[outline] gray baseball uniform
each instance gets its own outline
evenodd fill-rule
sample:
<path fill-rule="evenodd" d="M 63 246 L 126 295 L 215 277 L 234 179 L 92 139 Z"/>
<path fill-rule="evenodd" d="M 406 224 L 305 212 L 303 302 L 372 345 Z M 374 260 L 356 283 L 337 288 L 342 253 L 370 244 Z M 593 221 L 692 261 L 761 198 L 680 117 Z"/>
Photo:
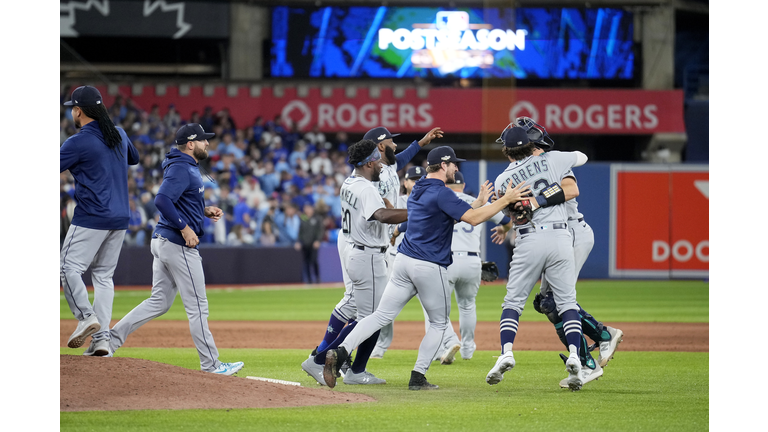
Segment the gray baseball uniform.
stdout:
<path fill-rule="evenodd" d="M 339 254 L 342 272 L 342 276 L 345 289 L 343 297 L 335 307 L 332 313 L 338 319 L 345 322 L 355 320 L 357 316 L 357 310 L 355 302 L 353 284 L 348 274 L 346 264 L 350 245 L 348 237 L 343 229 L 339 231 L 337 241 L 337 249 Z"/>
<path fill-rule="evenodd" d="M 208 326 L 208 306 L 202 260 L 197 248 L 188 246 L 179 227 L 190 228 L 199 238 L 203 233 L 203 221 L 206 211 L 204 205 L 204 186 L 196 158 L 173 147 L 163 162 L 163 181 L 155 201 L 161 216 L 150 243 L 150 248 L 153 255 L 153 284 L 150 297 L 137 306 L 118 322 L 111 330 L 110 350 L 114 352 L 123 345 L 128 336 L 149 321 L 166 313 L 171 307 L 178 291 L 181 297 L 189 322 L 189 329 L 199 355 L 201 371 L 231 374 L 237 370 L 226 370 L 233 365 L 238 371 L 242 363 L 233 364 L 223 363 L 218 360 L 219 354 Z M 177 133 L 177 139 L 183 142 L 197 138 L 196 143 L 201 142 L 214 134 L 205 134 L 201 126 L 185 125 Z M 192 136 L 184 138 L 194 132 Z"/>
<path fill-rule="evenodd" d="M 516 227 L 517 233 L 514 251 L 514 257 L 510 265 L 507 287 L 507 294 L 504 299 L 503 309 L 512 309 L 522 314 L 526 301 L 542 272 L 546 270 L 547 278 L 552 289 L 559 313 L 568 310 L 578 310 L 575 288 L 575 269 L 571 235 L 567 227 L 568 214 L 565 205 L 555 205 L 535 210 L 532 223 Z M 538 156 L 530 156 L 522 160 L 511 162 L 507 169 L 496 178 L 495 189 L 503 194 L 509 185 L 513 186 L 522 183 L 531 186 L 534 196 L 553 183 L 559 183 L 565 173 L 577 164 L 577 152 L 565 152 L 552 151 Z"/>
<path fill-rule="evenodd" d="M 387 278 L 387 268 L 385 254 L 388 242 L 388 230 L 385 224 L 371 218 L 375 211 L 385 207 L 384 201 L 378 193 L 372 182 L 360 176 L 354 175 L 346 179 L 341 189 L 341 202 L 343 219 L 342 225 L 349 241 L 346 269 L 353 288 L 358 321 L 373 313 L 379 303 Z"/>
<path fill-rule="evenodd" d="M 483 232 L 483 224 L 473 226 L 465 222 L 459 222 L 454 227 L 451 247 L 453 259 L 453 263 L 448 267 L 448 281 L 450 289 L 454 292 L 458 307 L 461 339 L 457 336 L 451 325 L 448 326 L 442 345 L 443 349 L 447 350 L 456 343 L 461 345 L 460 351 L 462 358 L 467 359 L 471 358 L 476 348 L 474 337 L 477 320 L 475 300 L 481 283 L 481 267 L 482 261 L 480 256 L 481 236 Z M 476 198 L 461 192 L 455 192 L 458 197 L 470 205 Z M 505 215 L 500 212 L 489 220 L 495 224 L 499 224 Z"/>
<path fill-rule="evenodd" d="M 76 348 L 82 346 L 88 336 L 93 335 L 90 346 L 83 355 L 108 356 L 107 346 L 114 294 L 113 276 L 129 220 L 129 199 L 127 179 L 128 165 L 136 165 L 139 161 L 139 154 L 123 129 L 114 126 L 106 112 L 100 92 L 92 86 L 80 86 L 72 92 L 72 98 L 63 105 L 72 106 L 73 117 L 77 111 L 75 121 L 80 131 L 67 139 L 60 147 L 60 172 L 69 171 L 75 180 L 75 208 L 73 218 L 60 252 L 60 279 L 66 301 L 78 323 L 77 328 L 68 341 L 67 347 Z M 92 307 L 82 275 L 90 266 L 94 291 L 94 302 Z M 113 134 L 102 132 L 111 128 Z"/>
<path fill-rule="evenodd" d="M 408 201 L 409 215 L 409 231 L 416 234 L 408 234 L 399 247 L 392 274 L 376 311 L 365 319 L 361 320 L 340 346 L 348 352 L 382 327 L 392 322 L 408 302 L 418 293 L 422 304 L 427 312 L 430 326 L 419 348 L 419 353 L 413 370 L 424 375 L 438 351 L 447 326 L 451 306 L 447 267 L 450 263 L 450 254 L 442 247 L 447 244 L 455 220 L 460 220 L 463 214 L 471 207 L 459 199 L 447 188 L 442 180 L 432 179 L 422 179 L 417 182 Z M 440 251 L 440 257 L 433 255 L 433 251 Z"/>

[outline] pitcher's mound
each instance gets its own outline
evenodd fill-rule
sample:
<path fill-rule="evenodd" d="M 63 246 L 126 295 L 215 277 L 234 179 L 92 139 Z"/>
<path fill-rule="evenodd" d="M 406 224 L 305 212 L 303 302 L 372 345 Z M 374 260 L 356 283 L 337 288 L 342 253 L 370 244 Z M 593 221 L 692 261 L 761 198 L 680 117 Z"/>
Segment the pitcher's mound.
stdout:
<path fill-rule="evenodd" d="M 333 391 L 327 388 L 309 388 L 252 380 L 243 377 L 223 376 L 142 359 L 126 358 L 104 358 L 75 355 L 60 355 L 60 411 L 175 409 L 273 408 L 346 403 L 371 402 L 376 400 L 366 395 Z"/>

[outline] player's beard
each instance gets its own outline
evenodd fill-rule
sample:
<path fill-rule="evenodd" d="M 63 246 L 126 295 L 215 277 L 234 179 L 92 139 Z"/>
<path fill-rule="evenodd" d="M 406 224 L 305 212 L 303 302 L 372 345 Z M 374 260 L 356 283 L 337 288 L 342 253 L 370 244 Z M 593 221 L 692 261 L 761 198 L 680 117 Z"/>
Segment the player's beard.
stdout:
<path fill-rule="evenodd" d="M 388 146 L 385 146 L 384 156 L 386 161 L 388 165 L 395 165 L 396 161 L 396 159 L 394 151 L 395 150 Z"/>
<path fill-rule="evenodd" d="M 371 177 L 371 181 L 374 182 L 379 182 L 380 180 L 380 174 L 381 170 L 374 170 L 372 173 Z"/>
<path fill-rule="evenodd" d="M 193 156 L 196 160 L 201 161 L 207 159 L 209 155 L 207 151 L 196 146 L 195 146 L 193 150 Z"/>
<path fill-rule="evenodd" d="M 455 181 L 455 171 L 448 173 L 446 173 L 446 183 L 454 183 Z"/>

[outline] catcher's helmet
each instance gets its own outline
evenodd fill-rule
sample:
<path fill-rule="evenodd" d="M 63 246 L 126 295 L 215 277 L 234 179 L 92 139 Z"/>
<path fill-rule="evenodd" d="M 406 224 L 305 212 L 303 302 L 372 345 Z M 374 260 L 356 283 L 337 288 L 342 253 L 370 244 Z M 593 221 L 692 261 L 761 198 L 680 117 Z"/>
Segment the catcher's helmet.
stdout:
<path fill-rule="evenodd" d="M 528 135 L 529 139 L 542 149 L 548 150 L 554 147 L 554 142 L 547 132 L 545 128 L 528 117 L 517 117 L 514 122 L 515 125 L 525 129 Z"/>

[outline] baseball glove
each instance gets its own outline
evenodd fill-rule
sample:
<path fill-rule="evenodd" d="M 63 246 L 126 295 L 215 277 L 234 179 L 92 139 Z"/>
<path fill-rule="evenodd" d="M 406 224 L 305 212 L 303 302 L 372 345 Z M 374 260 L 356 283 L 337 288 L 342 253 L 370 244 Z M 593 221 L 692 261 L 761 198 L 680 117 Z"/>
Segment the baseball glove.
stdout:
<path fill-rule="evenodd" d="M 499 277 L 499 271 L 497 266 L 495 262 L 482 262 L 481 271 L 482 269 L 481 276 L 481 280 L 488 282 L 496 281 Z"/>
<path fill-rule="evenodd" d="M 511 218 L 515 225 L 523 225 L 528 223 L 532 221 L 533 217 L 533 209 L 531 205 L 530 200 L 525 199 L 514 204 L 514 206 L 511 212 Z"/>

